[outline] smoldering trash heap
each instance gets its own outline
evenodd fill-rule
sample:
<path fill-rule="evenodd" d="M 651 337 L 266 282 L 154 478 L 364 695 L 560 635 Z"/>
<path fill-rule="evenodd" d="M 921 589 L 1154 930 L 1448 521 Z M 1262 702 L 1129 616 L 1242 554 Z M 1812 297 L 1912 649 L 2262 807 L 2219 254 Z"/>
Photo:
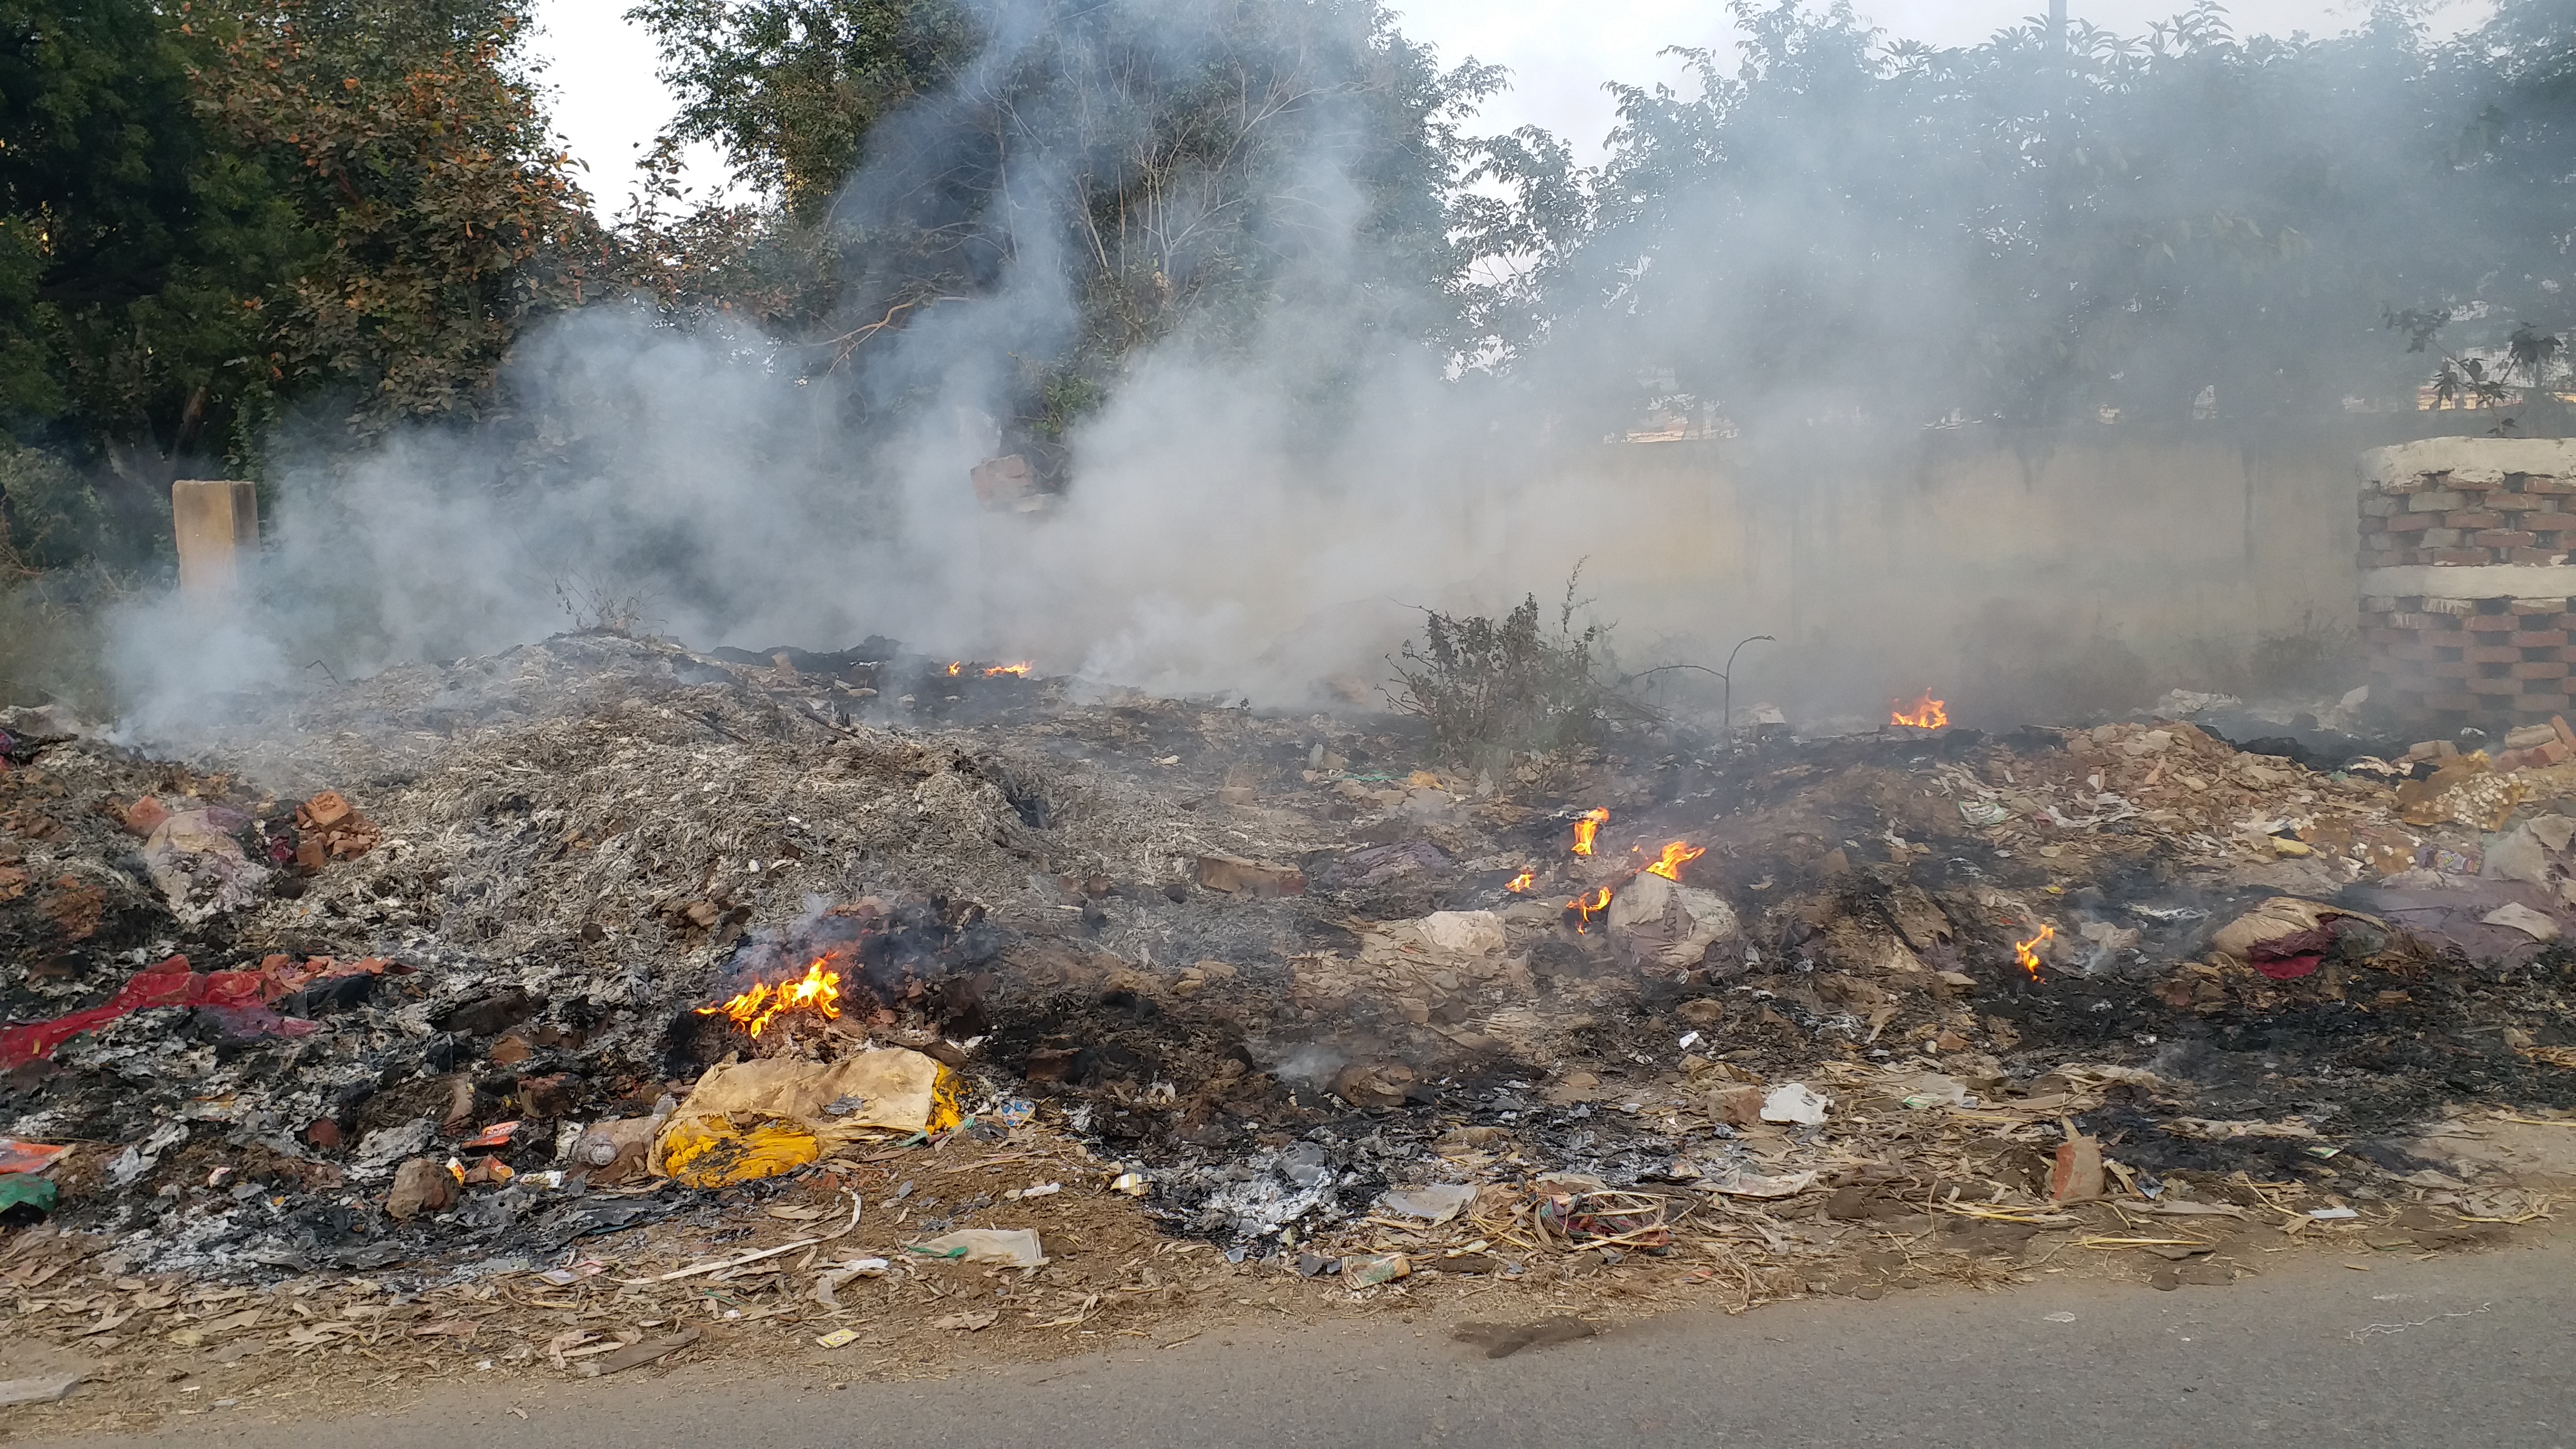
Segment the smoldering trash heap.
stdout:
<path fill-rule="evenodd" d="M 443 665 L 404 666 L 237 717 L 183 758 L 158 758 L 52 709 L 8 713 L 0 801 L 1 1136 L 21 1324 L 99 1358 L 249 1344 L 282 1362 L 402 1349 L 399 1362 L 577 1374 L 920 1323 L 1062 1347 L 1205 1309 L 1214 1283 L 1275 1281 L 1341 1304 L 1477 1284 L 1615 1315 L 1704 1296 L 1736 1310 L 1781 1297 L 2011 1279 L 2041 1246 L 2164 1286 L 2227 1281 L 2291 1246 L 2470 1245 L 2548 1211 L 2542 1144 L 2576 1106 L 2569 925 L 2576 759 L 2557 730 L 2490 753 L 2437 744 L 2329 759 L 2289 741 L 2240 750 L 2199 700 L 2096 726 L 1995 735 L 1910 721 L 1836 738 L 1625 721 L 1581 748 L 1462 775 L 1404 718 L 1290 715 L 1091 686 L 1012 662 L 925 659 L 883 639 L 840 654 L 716 652 L 596 630 Z"/>

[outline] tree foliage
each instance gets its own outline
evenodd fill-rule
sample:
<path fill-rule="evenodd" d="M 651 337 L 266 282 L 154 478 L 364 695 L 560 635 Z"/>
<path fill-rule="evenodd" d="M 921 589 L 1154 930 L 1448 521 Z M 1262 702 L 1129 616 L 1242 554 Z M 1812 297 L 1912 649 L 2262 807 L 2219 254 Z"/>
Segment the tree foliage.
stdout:
<path fill-rule="evenodd" d="M 1650 391 L 1676 393 L 1743 426 L 1862 417 L 1901 427 L 1957 417 L 2042 425 L 2116 412 L 2140 419 L 2319 415 L 2356 396 L 2409 405 L 2422 372 L 2380 333 L 2388 312 L 2429 303 L 2484 321 L 2472 346 L 2502 347 L 2510 327 L 2562 306 L 2570 150 L 2562 133 L 2565 32 L 2510 7 L 2486 33 L 2442 46 L 2393 9 L 2334 39 L 2238 39 L 2210 0 L 2134 37 L 2074 24 L 2060 49 L 2040 25 L 2008 29 L 1975 48 L 1937 49 L 1884 37 L 1847 7 L 1737 1 L 1742 57 L 1687 50 L 1688 88 L 1615 87 L 1621 120 L 1601 166 L 1579 170 L 1537 136 L 1492 149 L 1481 171 L 1504 195 L 1480 209 L 1474 243 L 1513 262 L 1476 302 L 1485 356 L 1618 414 Z"/>
<path fill-rule="evenodd" d="M 353 442 L 397 419 L 471 414 L 486 404 L 502 353 L 530 318 L 595 297 L 619 273 L 619 258 L 549 139 L 534 90 L 510 58 L 522 25 L 520 0 L 0 0 L 0 425 L 52 461 L 5 469 L 0 498 L 16 539 L 70 537 L 63 522 L 93 505 L 105 523 L 83 534 L 112 554 L 152 549 L 164 530 L 170 478 L 251 467 L 280 415 L 297 408 L 341 420 Z"/>
<path fill-rule="evenodd" d="M 273 383 L 350 395 L 350 421 L 369 432 L 395 420 L 476 412 L 513 337 L 533 316 L 577 306 L 621 277 L 616 256 L 550 135 L 533 90 L 508 64 L 523 20 L 512 0 L 236 0 L 237 8 L 209 25 L 211 48 L 198 73 L 201 106 L 226 138 L 283 179 L 279 195 L 317 245 L 309 262 L 258 302 L 266 316 Z"/>
<path fill-rule="evenodd" d="M 1351 356 L 1447 337 L 1467 256 L 1450 235 L 1451 180 L 1466 151 L 1463 118 L 1501 79 L 1492 67 L 1438 68 L 1428 50 L 1405 40 L 1375 0 L 1043 0 L 983 5 L 934 0 L 650 0 L 632 13 L 654 29 L 684 103 L 675 135 L 714 141 L 775 202 L 773 259 L 829 269 L 777 294 L 806 300 L 779 308 L 815 373 L 845 375 L 859 416 L 905 405 L 922 379 L 870 367 L 885 339 L 955 299 L 1013 299 L 982 312 L 992 354 L 1016 360 L 1006 411 L 1013 440 L 1042 452 L 1115 385 L 1126 359 L 1164 340 L 1239 353 L 1282 311 L 1305 311 Z M 1318 358 L 1322 388 L 1343 371 Z"/>

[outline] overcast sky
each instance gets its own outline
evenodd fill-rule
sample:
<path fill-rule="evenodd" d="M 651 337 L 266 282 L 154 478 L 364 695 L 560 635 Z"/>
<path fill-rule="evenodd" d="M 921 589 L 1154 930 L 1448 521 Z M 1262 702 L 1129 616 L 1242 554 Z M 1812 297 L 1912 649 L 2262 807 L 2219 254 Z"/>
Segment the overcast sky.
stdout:
<path fill-rule="evenodd" d="M 1732 33 L 1726 8 L 1713 0 L 1395 0 L 1406 34 L 1435 45 L 1444 63 L 1472 57 L 1509 66 L 1514 87 L 1485 108 L 1485 129 L 1498 131 L 1534 122 L 1571 139 L 1586 159 L 1594 158 L 1613 117 L 1603 81 L 1674 81 L 1680 69 L 1658 53 L 1668 46 L 1724 46 Z M 590 166 L 587 185 L 604 209 L 615 209 L 632 187 L 631 159 L 672 113 L 672 101 L 655 76 L 656 57 L 647 36 L 621 17 L 633 0 L 538 0 L 536 50 L 555 93 L 552 114 L 574 154 Z M 1970 44 L 2045 7 L 2043 3 L 1961 4 L 1943 0 L 1856 0 L 1860 13 L 1894 34 L 1938 44 Z M 2366 0 L 2234 0 L 2229 11 L 2239 33 L 2340 32 L 2366 14 Z M 2070 0 L 2074 16 L 2126 33 L 2185 7 L 2185 0 Z M 2481 0 L 2437 0 L 2436 28 L 2455 29 L 2480 17 Z M 722 175 L 710 153 L 693 157 L 692 179 L 711 184 Z"/>

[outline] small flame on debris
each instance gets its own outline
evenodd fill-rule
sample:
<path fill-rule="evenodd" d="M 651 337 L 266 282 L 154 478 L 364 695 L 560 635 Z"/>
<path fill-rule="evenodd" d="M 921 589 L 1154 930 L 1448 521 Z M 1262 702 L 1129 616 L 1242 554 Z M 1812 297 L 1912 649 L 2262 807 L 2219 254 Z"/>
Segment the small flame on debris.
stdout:
<path fill-rule="evenodd" d="M 1680 866 L 1705 854 L 1705 848 L 1689 846 L 1686 842 L 1676 840 L 1663 845 L 1660 860 L 1645 866 L 1646 873 L 1657 875 L 1678 883 Z"/>
<path fill-rule="evenodd" d="M 1577 926 L 1578 934 L 1585 931 L 1591 918 L 1606 908 L 1612 898 L 1612 890 L 1604 885 L 1590 894 L 1568 901 L 1567 907 L 1579 911 L 1580 917 Z"/>
<path fill-rule="evenodd" d="M 698 1008 L 698 1015 L 723 1014 L 754 1039 L 780 1014 L 799 1009 L 811 1009 L 827 1020 L 839 1018 L 839 973 L 825 969 L 826 957 L 816 957 L 802 977 L 773 987 L 768 983 L 758 983 L 720 1006 Z"/>
<path fill-rule="evenodd" d="M 1947 727 L 1949 722 L 1944 701 L 1932 697 L 1927 689 L 1912 702 L 1897 701 L 1892 708 L 1890 725 L 1927 730 Z"/>
<path fill-rule="evenodd" d="M 963 661 L 954 661 L 947 667 L 946 672 L 947 676 L 955 677 L 961 675 L 964 666 Z"/>
<path fill-rule="evenodd" d="M 992 666 L 983 670 L 984 677 L 992 677 L 1006 675 L 1024 678 L 1030 675 L 1035 667 L 1031 660 L 1016 663 Z M 952 668 L 951 673 L 957 672 Z"/>
<path fill-rule="evenodd" d="M 1524 893 L 1530 890 L 1534 882 L 1534 867 L 1524 867 L 1519 874 L 1506 883 L 1505 888 L 1510 893 Z"/>
<path fill-rule="evenodd" d="M 1594 839 L 1601 825 L 1606 824 L 1610 817 L 1606 807 L 1597 807 L 1572 822 L 1573 837 L 1572 853 L 1578 856 L 1589 857 L 1594 854 Z"/>
<path fill-rule="evenodd" d="M 2038 933 L 2027 941 L 2016 942 L 2014 947 L 2018 962 L 2034 982 L 2040 979 L 2040 960 L 2034 948 L 2053 938 L 2054 930 L 2052 926 L 2041 924 Z"/>

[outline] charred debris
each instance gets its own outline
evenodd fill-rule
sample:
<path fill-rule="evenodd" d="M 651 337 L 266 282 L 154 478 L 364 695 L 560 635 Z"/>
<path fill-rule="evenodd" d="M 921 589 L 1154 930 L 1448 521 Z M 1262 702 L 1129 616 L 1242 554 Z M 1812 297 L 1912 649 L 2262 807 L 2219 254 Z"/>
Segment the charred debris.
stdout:
<path fill-rule="evenodd" d="M 1616 723 L 1594 744 L 1463 775 L 1438 768 L 1415 722 L 1299 715 L 1085 688 L 1015 662 L 924 660 L 880 639 L 841 654 L 715 652 L 595 632 L 248 707 L 183 752 L 130 747 L 48 711 L 9 712 L 0 784 L 0 1128 L 30 1182 L 11 1212 L 112 1243 L 125 1269 L 231 1277 L 407 1267 L 432 1274 L 544 1269 L 605 1235 L 766 1195 L 856 1151 L 1051 1134 L 1175 1233 L 1302 1273 L 1378 1261 L 1331 1247 L 1455 1220 L 1452 1271 L 1520 1272 L 1534 1243 L 1664 1252 L 1688 1213 L 1863 1217 L 1875 1210 L 2030 1223 L 2091 1197 L 2259 1215 L 2512 1217 L 2529 1200 L 2436 1145 L 2445 1119 L 2499 1107 L 2553 1121 L 2576 1102 L 2570 854 L 2576 774 L 2556 736 L 2490 752 L 2236 748 L 2183 714 L 2002 735 L 1902 727 L 1837 739 L 1699 737 L 1671 724 Z M 890 1050 L 940 1064 L 917 1109 L 836 1138 L 829 1115 L 877 1111 L 861 1093 L 794 1110 L 804 1138 L 757 1140 L 758 1103 L 732 1112 L 719 1156 L 675 1172 L 667 1136 L 712 1075 L 762 1063 L 813 1070 Z"/>

